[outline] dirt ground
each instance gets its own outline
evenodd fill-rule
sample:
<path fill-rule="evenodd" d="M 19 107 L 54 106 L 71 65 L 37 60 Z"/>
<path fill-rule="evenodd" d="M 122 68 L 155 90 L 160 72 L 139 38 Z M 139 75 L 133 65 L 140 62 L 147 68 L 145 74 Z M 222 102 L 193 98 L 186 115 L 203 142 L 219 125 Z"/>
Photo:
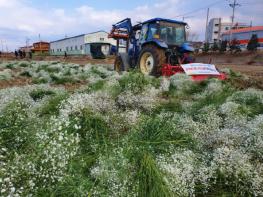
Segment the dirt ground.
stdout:
<path fill-rule="evenodd" d="M 246 52 L 235 54 L 205 54 L 197 55 L 196 58 L 196 62 L 198 62 L 209 63 L 211 60 L 211 63 L 216 65 L 219 69 L 225 68 L 229 68 L 236 72 L 239 72 L 246 75 L 251 78 L 261 82 L 263 85 L 263 52 L 261 51 L 262 52 L 250 53 Z"/>

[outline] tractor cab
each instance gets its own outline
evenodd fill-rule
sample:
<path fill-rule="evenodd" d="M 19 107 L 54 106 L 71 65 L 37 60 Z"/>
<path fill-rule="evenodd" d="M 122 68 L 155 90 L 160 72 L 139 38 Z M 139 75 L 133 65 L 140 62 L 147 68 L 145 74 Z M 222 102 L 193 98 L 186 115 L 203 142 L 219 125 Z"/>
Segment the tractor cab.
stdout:
<path fill-rule="evenodd" d="M 186 37 L 185 28 L 187 24 L 186 23 L 173 20 L 157 18 L 143 22 L 141 26 L 140 41 L 141 45 L 142 44 L 146 42 L 153 42 L 163 48 L 168 48 L 179 47 L 183 45 L 186 41 Z"/>

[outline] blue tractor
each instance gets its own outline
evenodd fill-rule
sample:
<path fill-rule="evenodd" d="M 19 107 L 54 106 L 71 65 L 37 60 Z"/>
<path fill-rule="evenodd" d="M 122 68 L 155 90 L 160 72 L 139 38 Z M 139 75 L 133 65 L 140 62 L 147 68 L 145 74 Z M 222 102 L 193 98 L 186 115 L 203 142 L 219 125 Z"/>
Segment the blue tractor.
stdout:
<path fill-rule="evenodd" d="M 189 63 L 193 61 L 190 54 L 195 50 L 186 41 L 186 28 L 187 24 L 183 22 L 168 19 L 158 18 L 151 19 L 133 26 L 129 17 L 113 25 L 112 29 L 109 35 L 109 37 L 117 40 L 117 54 L 114 67 L 116 71 L 120 72 L 129 70 L 137 67 L 143 73 L 147 75 L 160 76 L 165 74 L 168 75 L 172 75 L 178 71 L 183 72 L 180 68 L 178 69 L 182 63 Z M 171 69 L 177 68 L 175 72 Z"/>

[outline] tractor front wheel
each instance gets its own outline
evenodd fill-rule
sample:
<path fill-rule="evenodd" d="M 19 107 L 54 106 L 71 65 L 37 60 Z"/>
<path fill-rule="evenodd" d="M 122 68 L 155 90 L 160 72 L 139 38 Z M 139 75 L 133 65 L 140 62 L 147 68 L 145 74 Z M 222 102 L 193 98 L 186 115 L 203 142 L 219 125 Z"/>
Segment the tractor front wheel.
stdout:
<path fill-rule="evenodd" d="M 122 58 L 120 56 L 116 56 L 114 64 L 114 69 L 115 71 L 120 73 L 120 72 L 124 71 L 123 66 L 124 68 Z"/>
<path fill-rule="evenodd" d="M 165 52 L 164 50 L 154 45 L 146 45 L 142 50 L 140 54 L 138 62 L 138 66 L 141 72 L 146 75 L 152 75 L 158 77 L 161 75 L 161 70 L 162 66 L 165 62 L 166 61 Z"/>

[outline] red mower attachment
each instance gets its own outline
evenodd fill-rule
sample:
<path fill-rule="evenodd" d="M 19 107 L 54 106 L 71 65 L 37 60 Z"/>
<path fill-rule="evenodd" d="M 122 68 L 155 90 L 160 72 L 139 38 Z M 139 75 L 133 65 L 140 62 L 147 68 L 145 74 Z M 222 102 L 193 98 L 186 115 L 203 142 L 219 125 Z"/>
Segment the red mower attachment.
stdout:
<path fill-rule="evenodd" d="M 189 76 L 191 76 L 193 81 L 203 81 L 210 78 L 216 78 L 220 80 L 226 80 L 227 77 L 226 74 L 218 72 L 214 65 L 208 64 L 192 63 L 194 64 L 186 64 L 178 65 L 174 66 L 170 64 L 163 64 L 162 69 L 162 76 L 171 77 L 169 76 L 175 75 L 179 73 L 184 73 L 188 75 Z"/>

